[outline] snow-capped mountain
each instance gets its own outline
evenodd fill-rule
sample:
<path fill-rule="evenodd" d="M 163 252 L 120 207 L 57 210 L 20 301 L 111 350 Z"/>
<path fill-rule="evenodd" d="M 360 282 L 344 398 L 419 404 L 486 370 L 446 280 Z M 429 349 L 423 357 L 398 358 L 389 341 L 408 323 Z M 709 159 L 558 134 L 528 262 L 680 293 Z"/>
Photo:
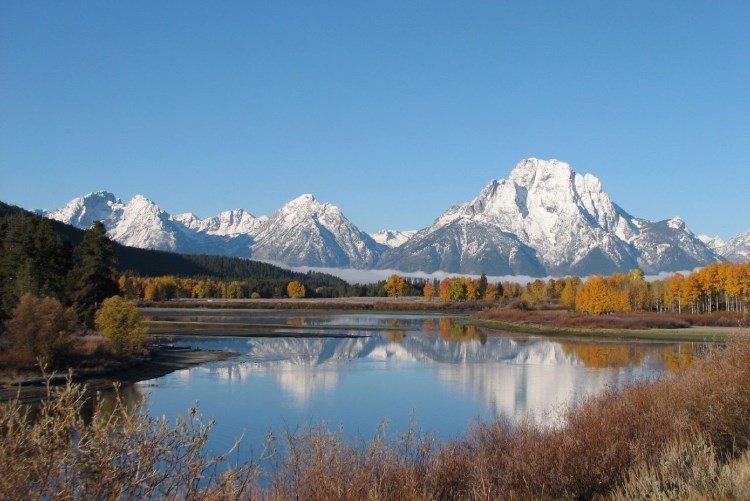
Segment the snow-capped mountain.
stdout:
<path fill-rule="evenodd" d="M 691 270 L 697 267 L 719 260 L 716 252 L 705 244 L 702 240 L 691 232 L 681 218 L 676 217 L 669 220 L 654 222 L 633 218 L 633 221 L 639 230 L 637 236 L 631 240 L 637 252 L 638 265 L 644 272 L 654 274 L 663 271 L 670 271 Z"/>
<path fill-rule="evenodd" d="M 240 209 L 236 209 L 229 211 L 225 211 L 215 216 L 205 219 L 201 219 L 191 213 L 180 214 L 173 216 L 173 219 L 180 222 L 187 228 L 211 235 L 231 236 L 244 235 L 253 235 L 259 230 L 268 219 L 264 216 L 257 218 L 250 213 Z"/>
<path fill-rule="evenodd" d="M 698 238 L 700 240 L 710 249 L 716 253 L 720 255 L 720 249 L 727 244 L 719 235 L 712 237 L 705 235 L 699 235 Z"/>
<path fill-rule="evenodd" d="M 223 212 L 216 216 L 202 219 L 190 213 L 171 216 L 142 195 L 137 195 L 126 204 L 109 192 L 96 192 L 73 200 L 61 209 L 44 214 L 49 217 L 83 229 L 90 227 L 95 219 L 104 222 L 110 237 L 117 242 L 130 246 L 187 253 L 204 253 L 246 257 L 282 263 L 291 266 L 305 266 L 363 268 L 372 267 L 386 247 L 377 243 L 368 235 L 362 232 L 346 218 L 337 206 L 319 203 L 312 195 L 303 195 L 285 205 L 270 217 L 256 217 L 241 209 Z"/>
<path fill-rule="evenodd" d="M 123 209 L 120 213 L 114 214 L 110 219 L 114 221 L 116 216 L 120 216 L 109 231 L 110 237 L 114 240 L 126 245 L 134 247 L 173 251 L 178 250 L 178 239 L 179 231 L 170 217 L 155 204 L 141 195 L 136 195 Z"/>
<path fill-rule="evenodd" d="M 378 244 L 368 235 L 360 230 L 345 217 L 339 208 L 328 203 L 321 204 L 311 194 L 305 194 L 286 204 L 270 217 L 254 237 L 256 241 L 253 247 L 253 258 L 280 262 L 292 266 L 303 266 L 365 268 L 373 267 L 384 249 L 382 245 Z"/>
<path fill-rule="evenodd" d="M 547 275 L 586 275 L 594 273 L 607 274 L 639 267 L 648 273 L 689 269 L 717 260 L 715 254 L 690 232 L 679 218 L 656 223 L 632 217 L 613 202 L 603 189 L 600 180 L 591 174 L 582 175 L 575 172 L 564 161 L 532 159 L 520 161 L 507 179 L 492 180 L 475 199 L 460 206 L 452 206 L 428 228 L 420 231 L 402 246 L 388 251 L 382 257 L 378 267 L 414 271 L 442 271 L 468 273 Z"/>
<path fill-rule="evenodd" d="M 171 216 L 140 194 L 126 204 L 109 192 L 96 192 L 73 200 L 64 207 L 44 215 L 86 229 L 96 220 L 103 221 L 113 239 L 125 245 L 182 252 L 217 254 L 255 258 L 292 266 L 394 269 L 404 271 L 442 271 L 468 274 L 549 276 L 603 274 L 638 268 L 649 274 L 665 271 L 689 270 L 721 259 L 739 260 L 750 259 L 750 230 L 726 243 L 694 235 L 680 218 L 655 222 L 633 217 L 612 201 L 595 175 L 575 173 L 564 161 L 532 159 L 522 160 L 506 179 L 492 180 L 472 201 L 448 208 L 431 226 L 416 232 L 382 231 L 371 236 L 359 230 L 336 206 L 318 201 L 310 194 L 302 195 L 283 206 L 271 216 L 256 217 L 240 208 L 204 220 L 190 213 Z"/>
<path fill-rule="evenodd" d="M 750 260 L 750 229 L 733 237 L 721 245 L 717 247 L 717 253 L 726 260 L 734 262 L 741 262 Z"/>
<path fill-rule="evenodd" d="M 87 229 L 97 220 L 103 222 L 108 229 L 113 228 L 121 217 L 125 206 L 119 198 L 112 194 L 105 191 L 98 191 L 73 199 L 63 207 L 54 211 L 39 211 L 43 216 L 83 229 Z"/>
<path fill-rule="evenodd" d="M 129 202 L 125 204 L 113 194 L 103 191 L 99 191 L 74 199 L 61 209 L 48 213 L 47 217 L 81 228 L 89 228 L 95 220 L 101 220 L 107 229 L 110 237 L 122 244 L 135 247 L 174 251 L 178 249 L 178 237 L 179 232 L 167 214 L 162 211 L 158 206 L 141 195 L 137 195 Z"/>
<path fill-rule="evenodd" d="M 126 205 L 114 195 L 104 191 L 99 191 L 74 199 L 61 209 L 44 214 L 48 217 L 87 230 L 96 219 L 102 221 L 107 229 L 109 237 L 124 245 L 135 247 L 186 253 L 204 253 L 237 256 L 249 256 L 251 252 L 249 248 L 252 241 L 249 235 L 233 235 L 225 236 L 219 233 L 213 234 L 207 231 L 201 231 L 191 228 L 162 210 L 154 203 L 142 195 L 136 195 Z"/>
<path fill-rule="evenodd" d="M 394 248 L 404 244 L 407 241 L 418 231 L 414 230 L 404 231 L 394 230 L 383 230 L 369 235 L 378 243 L 384 245 L 389 248 Z"/>

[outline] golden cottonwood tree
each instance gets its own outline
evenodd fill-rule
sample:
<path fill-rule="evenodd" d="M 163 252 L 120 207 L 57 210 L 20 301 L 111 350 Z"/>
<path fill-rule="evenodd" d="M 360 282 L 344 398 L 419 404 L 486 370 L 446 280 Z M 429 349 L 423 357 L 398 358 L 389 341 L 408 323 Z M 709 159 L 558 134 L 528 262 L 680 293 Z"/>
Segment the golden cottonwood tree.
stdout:
<path fill-rule="evenodd" d="M 406 288 L 407 284 L 405 279 L 397 274 L 393 274 L 387 281 L 384 288 L 389 297 L 400 297 L 404 292 Z"/>
<path fill-rule="evenodd" d="M 300 282 L 295 280 L 290 282 L 287 286 L 287 295 L 291 298 L 303 298 L 306 294 L 306 290 L 304 285 Z"/>

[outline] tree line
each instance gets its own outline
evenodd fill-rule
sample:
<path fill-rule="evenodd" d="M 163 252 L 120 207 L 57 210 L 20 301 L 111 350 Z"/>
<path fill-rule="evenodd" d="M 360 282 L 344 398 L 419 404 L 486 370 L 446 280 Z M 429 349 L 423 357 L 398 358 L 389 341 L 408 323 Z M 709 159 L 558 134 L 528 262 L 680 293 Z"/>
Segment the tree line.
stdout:
<path fill-rule="evenodd" d="M 676 273 L 664 279 L 647 281 L 640 269 L 634 269 L 626 273 L 616 273 L 608 276 L 594 275 L 584 280 L 577 276 L 554 279 L 536 279 L 524 285 L 510 281 L 488 283 L 486 275 L 476 278 L 458 276 L 423 283 L 421 295 L 429 300 L 436 297 L 444 301 L 472 301 L 481 300 L 509 304 L 514 301 L 530 304 L 551 303 L 560 304 L 572 311 L 593 314 L 602 314 L 624 312 L 645 312 L 708 313 L 718 311 L 747 313 L 750 300 L 750 262 L 738 263 L 714 263 L 688 274 Z M 390 296 L 413 295 L 400 286 L 402 278 L 394 274 L 387 282 Z"/>
<path fill-rule="evenodd" d="M 196 277 L 172 275 L 158 276 L 141 276 L 128 273 L 119 274 L 118 281 L 119 293 L 130 300 L 163 301 L 177 299 L 256 299 L 364 297 L 385 297 L 390 295 L 386 279 L 370 284 L 350 284 L 338 279 L 333 281 L 328 279 L 329 275 L 313 272 L 285 277 L 264 278 L 252 276 L 240 279 L 221 279 L 214 276 L 200 276 Z M 424 287 L 429 281 L 422 279 L 402 278 L 398 295 L 421 296 Z"/>
<path fill-rule="evenodd" d="M 688 312 L 695 314 L 719 311 L 729 311 L 747 313 L 750 300 L 750 262 L 743 263 L 713 263 L 687 275 L 677 273 L 663 280 L 645 281 L 641 270 L 634 270 L 627 274 L 615 274 L 608 277 L 592 276 L 576 292 L 575 310 L 594 314 L 635 311 L 665 311 L 681 313 Z"/>

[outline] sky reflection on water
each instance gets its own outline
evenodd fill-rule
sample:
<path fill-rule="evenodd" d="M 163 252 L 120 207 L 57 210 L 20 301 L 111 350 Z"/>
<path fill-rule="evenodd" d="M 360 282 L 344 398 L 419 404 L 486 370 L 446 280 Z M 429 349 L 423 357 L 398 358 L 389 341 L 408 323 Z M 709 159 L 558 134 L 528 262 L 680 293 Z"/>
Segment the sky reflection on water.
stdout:
<path fill-rule="evenodd" d="M 494 336 L 472 326 L 464 326 L 447 317 L 398 315 L 357 315 L 273 316 L 272 320 L 256 314 L 253 320 L 292 326 L 320 326 L 320 332 L 326 332 L 326 326 L 352 326 L 352 331 L 367 337 L 341 338 L 269 337 L 262 338 L 177 336 L 169 340 L 178 345 L 239 352 L 239 357 L 173 373 L 155 380 L 138 383 L 135 391 L 149 394 L 147 406 L 151 415 L 177 416 L 198 402 L 201 413 L 218 421 L 210 444 L 221 453 L 245 430 L 244 454 L 257 453 L 268 431 L 296 430 L 308 423 L 326 422 L 333 430 L 341 426 L 349 436 L 371 437 L 385 418 L 392 431 L 405 431 L 412 416 L 423 430 L 446 440 L 464 432 L 474 419 L 490 420 L 500 417 L 516 420 L 528 417 L 545 424 L 559 423 L 564 407 L 610 386 L 618 386 L 643 378 L 653 378 L 673 368 L 691 363 L 695 345 L 683 344 L 560 342 L 540 337 Z M 383 330 L 358 331 L 362 327 L 379 327 Z"/>

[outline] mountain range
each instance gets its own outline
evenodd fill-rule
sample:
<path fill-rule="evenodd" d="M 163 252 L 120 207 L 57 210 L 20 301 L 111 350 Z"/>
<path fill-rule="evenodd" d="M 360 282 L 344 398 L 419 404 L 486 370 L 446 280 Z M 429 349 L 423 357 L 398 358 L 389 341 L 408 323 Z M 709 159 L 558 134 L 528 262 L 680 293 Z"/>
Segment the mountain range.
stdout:
<path fill-rule="evenodd" d="M 631 216 L 609 198 L 599 179 L 590 174 L 577 174 L 566 162 L 530 158 L 519 162 L 506 179 L 492 180 L 473 200 L 447 209 L 431 226 L 418 231 L 387 230 L 371 235 L 361 232 L 335 205 L 320 202 L 308 193 L 290 201 L 270 216 L 257 217 L 239 208 L 203 220 L 191 213 L 171 215 L 140 194 L 125 204 L 112 193 L 101 191 L 77 198 L 56 211 L 41 211 L 44 216 L 81 228 L 88 228 L 96 219 L 104 222 L 112 239 L 124 245 L 185 253 L 201 253 L 246 257 L 293 266 L 399 270 L 405 272 L 446 272 L 470 274 L 548 276 L 605 274 L 639 268 L 648 274 L 692 269 L 718 260 L 750 260 L 750 230 L 727 241 L 695 236 L 680 217 L 656 222 Z"/>

